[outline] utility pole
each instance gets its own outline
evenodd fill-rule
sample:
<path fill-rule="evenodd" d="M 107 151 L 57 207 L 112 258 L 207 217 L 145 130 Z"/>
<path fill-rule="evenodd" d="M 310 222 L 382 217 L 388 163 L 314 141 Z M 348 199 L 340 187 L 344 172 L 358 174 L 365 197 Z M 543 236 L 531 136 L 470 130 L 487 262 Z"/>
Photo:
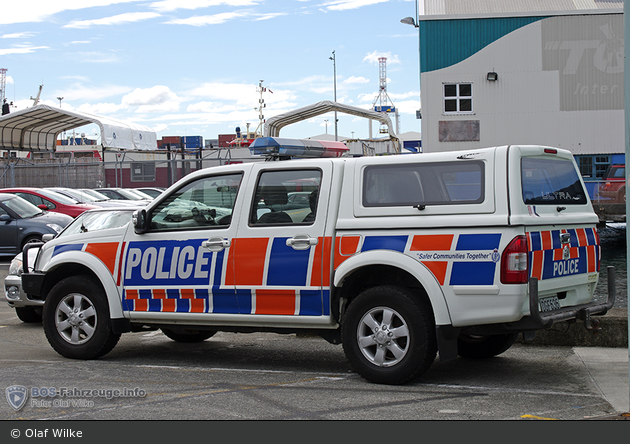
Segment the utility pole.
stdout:
<path fill-rule="evenodd" d="M 337 101 L 336 84 L 336 58 L 335 51 L 332 51 L 332 57 L 328 58 L 333 61 L 334 75 L 334 100 L 335 106 Z M 338 141 L 338 132 L 337 121 L 338 123 L 337 115 L 337 111 L 334 112 L 335 134 L 335 141 Z"/>

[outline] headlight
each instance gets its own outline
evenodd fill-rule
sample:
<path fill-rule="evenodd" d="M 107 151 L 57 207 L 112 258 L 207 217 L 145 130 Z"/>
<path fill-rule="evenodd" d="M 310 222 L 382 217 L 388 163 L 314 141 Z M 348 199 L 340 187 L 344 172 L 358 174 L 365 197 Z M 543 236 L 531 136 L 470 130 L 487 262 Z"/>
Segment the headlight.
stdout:
<path fill-rule="evenodd" d="M 16 258 L 12 260 L 12 261 L 9 268 L 8 275 L 21 275 L 23 270 L 22 269 L 22 264 L 23 264 L 21 259 Z"/>
<path fill-rule="evenodd" d="M 20 291 L 19 287 L 15 286 L 10 286 L 6 288 L 6 295 L 7 299 L 14 300 L 18 300 L 20 295 Z"/>
<path fill-rule="evenodd" d="M 46 224 L 49 228 L 53 229 L 56 233 L 60 233 L 63 229 L 64 228 L 59 225 L 55 224 Z"/>

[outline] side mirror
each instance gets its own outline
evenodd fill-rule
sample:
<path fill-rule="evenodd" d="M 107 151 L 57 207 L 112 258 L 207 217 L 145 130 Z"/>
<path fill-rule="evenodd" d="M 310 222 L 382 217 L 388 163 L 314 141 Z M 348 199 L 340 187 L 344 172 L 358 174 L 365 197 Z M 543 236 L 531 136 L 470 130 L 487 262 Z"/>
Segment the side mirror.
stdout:
<path fill-rule="evenodd" d="M 132 218 L 132 223 L 134 227 L 135 234 L 141 234 L 147 231 L 147 214 L 145 209 L 140 209 L 133 212 Z"/>
<path fill-rule="evenodd" d="M 38 209 L 39 208 L 42 210 L 48 211 L 49 210 L 48 206 L 45 205 L 45 204 L 42 204 L 38 205 Z"/>
<path fill-rule="evenodd" d="M 0 222 L 7 222 L 13 219 L 11 217 L 7 214 L 3 214 L 1 215 L 0 216 Z"/>
<path fill-rule="evenodd" d="M 43 235 L 42 236 L 42 242 L 47 242 L 51 240 L 57 235 L 49 233 L 48 233 Z"/>

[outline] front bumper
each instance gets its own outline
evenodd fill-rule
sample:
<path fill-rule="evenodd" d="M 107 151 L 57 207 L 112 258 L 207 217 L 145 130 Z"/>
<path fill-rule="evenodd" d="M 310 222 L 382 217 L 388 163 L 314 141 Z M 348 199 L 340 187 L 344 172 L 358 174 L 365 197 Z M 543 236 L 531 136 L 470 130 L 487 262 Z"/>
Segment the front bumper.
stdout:
<path fill-rule="evenodd" d="M 14 307 L 37 306 L 44 306 L 44 300 L 33 299 L 24 291 L 21 277 L 17 275 L 7 275 L 4 280 L 4 285 L 5 297 L 9 306 Z"/>

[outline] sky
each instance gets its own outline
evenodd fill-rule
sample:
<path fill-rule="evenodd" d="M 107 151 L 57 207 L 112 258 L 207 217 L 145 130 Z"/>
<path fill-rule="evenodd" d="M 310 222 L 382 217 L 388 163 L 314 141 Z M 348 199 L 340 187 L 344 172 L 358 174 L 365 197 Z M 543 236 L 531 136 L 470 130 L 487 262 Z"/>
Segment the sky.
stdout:
<path fill-rule="evenodd" d="M 234 134 L 236 128 L 256 130 L 259 126 L 259 86 L 262 80 L 265 119 L 322 101 L 336 99 L 341 103 L 367 109 L 383 101 L 398 108 L 398 133 L 420 132 L 420 121 L 415 118 L 420 105 L 418 29 L 400 20 L 416 13 L 416 0 L 14 0 L 4 2 L 0 11 L 0 68 L 6 69 L 5 99 L 12 103 L 11 112 L 31 107 L 41 85 L 40 104 L 111 117 L 149 127 L 155 131 L 158 139 L 167 136 L 201 136 L 205 139 L 216 139 L 219 134 Z M 282 128 L 280 137 L 303 138 L 335 133 L 333 112 Z M 337 134 L 341 137 L 379 137 L 379 123 L 373 122 L 371 135 L 368 120 L 338 112 Z M 379 60 L 386 57 L 387 96 L 379 95 L 380 77 Z M 99 140 L 99 130 L 95 124 L 80 129 L 87 137 Z M 392 124 L 396 125 L 396 117 L 391 113 Z"/>

